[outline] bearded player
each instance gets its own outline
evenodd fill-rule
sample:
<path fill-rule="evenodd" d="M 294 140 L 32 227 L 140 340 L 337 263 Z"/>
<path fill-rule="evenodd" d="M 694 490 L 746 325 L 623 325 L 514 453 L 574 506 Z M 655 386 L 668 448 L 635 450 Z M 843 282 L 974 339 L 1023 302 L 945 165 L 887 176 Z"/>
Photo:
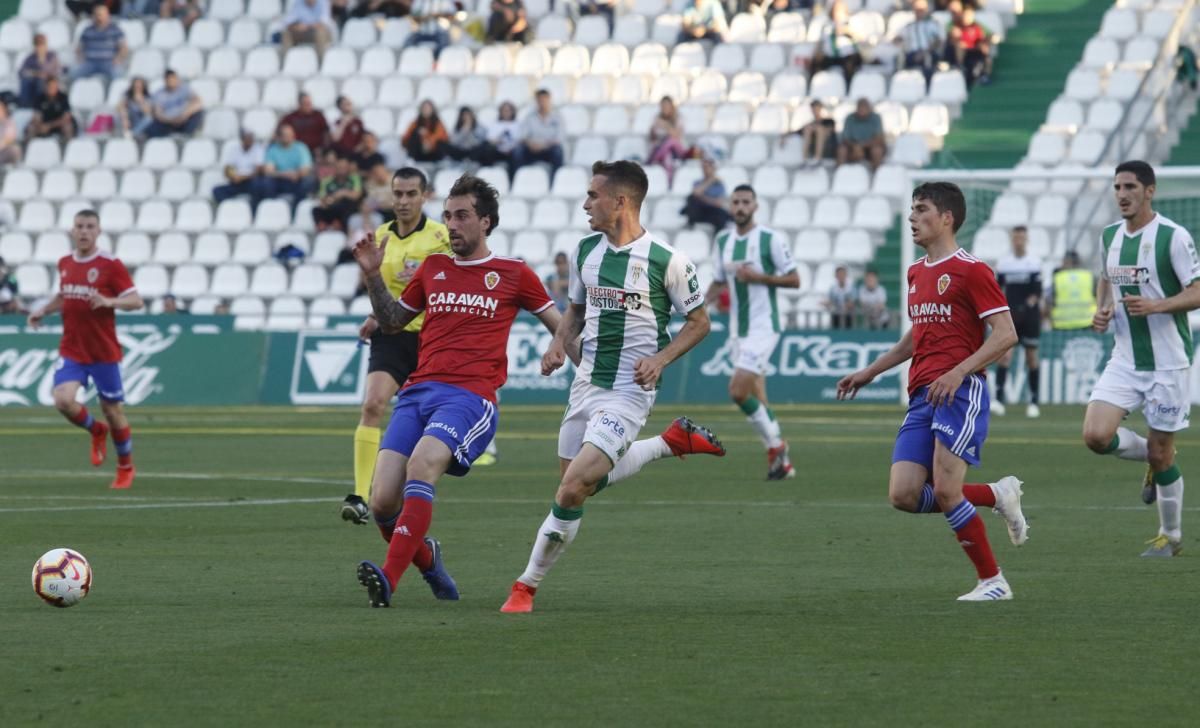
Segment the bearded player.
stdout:
<path fill-rule="evenodd" d="M 989 401 L 984 369 L 1017 343 L 1017 336 L 1006 299 L 989 267 L 959 248 L 954 235 L 965 220 L 966 208 L 961 189 L 950 183 L 930 182 L 914 189 L 909 219 L 914 240 L 927 254 L 908 268 L 908 306 L 912 327 L 894 347 L 867 367 L 843 378 L 838 384 L 838 399 L 852 399 L 858 390 L 884 372 L 910 359 L 909 407 L 894 444 L 888 494 L 893 508 L 914 513 L 942 512 L 977 572 L 976 588 L 959 597 L 959 601 L 1010 600 L 1013 594 L 993 555 L 982 519 L 975 506 L 991 507 L 1006 521 L 1011 542 L 1019 546 L 1027 540 L 1027 524 L 1020 506 L 1021 482 L 1011 475 L 991 484 L 963 484 L 968 465 L 979 466 L 988 426 Z M 985 340 L 985 331 L 990 325 L 992 332 Z"/>
<path fill-rule="evenodd" d="M 82 210 L 75 215 L 71 234 L 75 251 L 59 260 L 60 291 L 44 306 L 30 313 L 27 324 L 36 328 L 47 314 L 62 312 L 63 334 L 60 344 L 60 359 L 54 377 L 53 397 L 56 408 L 72 423 L 91 433 L 91 463 L 98 468 L 107 457 L 107 438 L 110 433 L 118 456 L 118 464 L 111 488 L 124 490 L 132 485 L 134 477 L 131 430 L 123 409 L 124 393 L 120 370 L 122 354 L 115 330 L 115 310 L 130 311 L 140 309 L 143 303 L 126 268 L 120 260 L 99 249 L 100 221 L 96 211 Z M 107 425 L 98 421 L 77 399 L 79 389 L 94 382 Z"/>

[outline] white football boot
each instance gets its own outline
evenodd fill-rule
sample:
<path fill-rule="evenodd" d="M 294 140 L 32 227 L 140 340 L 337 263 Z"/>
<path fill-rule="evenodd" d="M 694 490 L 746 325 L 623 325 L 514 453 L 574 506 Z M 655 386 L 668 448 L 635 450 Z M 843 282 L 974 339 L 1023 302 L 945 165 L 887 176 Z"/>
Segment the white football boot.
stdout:
<path fill-rule="evenodd" d="M 990 414 L 997 416 L 1004 416 L 1006 413 L 1006 408 L 1004 404 L 998 400 L 992 400 L 990 404 Z"/>
<path fill-rule="evenodd" d="M 992 511 L 1005 520 L 1010 539 L 1015 546 L 1022 546 L 1028 539 L 1028 524 L 1021 507 L 1022 482 L 1014 476 L 1007 476 L 994 483 L 987 484 L 994 492 L 996 503 Z"/>
<path fill-rule="evenodd" d="M 957 598 L 957 601 L 975 602 L 1009 600 L 1013 598 L 1012 590 L 1002 572 L 991 578 L 980 580 L 972 591 Z"/>

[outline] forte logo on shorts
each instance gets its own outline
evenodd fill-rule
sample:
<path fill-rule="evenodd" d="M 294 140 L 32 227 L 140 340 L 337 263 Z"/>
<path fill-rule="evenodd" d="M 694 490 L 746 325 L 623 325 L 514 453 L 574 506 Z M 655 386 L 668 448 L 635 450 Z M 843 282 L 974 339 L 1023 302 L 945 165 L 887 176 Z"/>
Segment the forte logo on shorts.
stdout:
<path fill-rule="evenodd" d="M 605 427 L 609 429 L 622 439 L 625 437 L 625 428 L 623 424 L 619 419 L 612 417 L 605 413 L 602 413 L 599 419 L 600 426 Z"/>
<path fill-rule="evenodd" d="M 1111 266 L 1109 269 L 1109 277 L 1112 284 L 1120 286 L 1139 286 L 1148 283 L 1150 279 L 1150 272 L 1148 268 L 1135 266 Z"/>
<path fill-rule="evenodd" d="M 636 292 L 628 292 L 621 289 L 602 287 L 587 287 L 588 305 L 601 310 L 628 311 L 640 309 L 642 305 L 641 300 L 641 294 Z"/>
<path fill-rule="evenodd" d="M 456 439 L 459 439 L 459 435 L 453 426 L 439 422 L 431 422 L 425 427 L 426 431 L 433 430 L 442 430 L 446 432 Z"/>

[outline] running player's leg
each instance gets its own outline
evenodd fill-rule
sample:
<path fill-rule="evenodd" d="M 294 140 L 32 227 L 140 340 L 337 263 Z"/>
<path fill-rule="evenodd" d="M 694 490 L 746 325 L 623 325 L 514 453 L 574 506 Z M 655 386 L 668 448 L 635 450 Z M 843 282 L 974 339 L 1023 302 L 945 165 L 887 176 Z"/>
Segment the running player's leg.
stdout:
<path fill-rule="evenodd" d="M 1013 349 L 1011 348 L 1003 353 L 997 364 L 995 375 L 995 396 L 990 405 L 991 413 L 1002 416 L 1006 413 L 1007 391 L 1007 385 L 1008 375 L 1013 356 Z"/>
<path fill-rule="evenodd" d="M 1083 426 L 1083 439 L 1088 448 L 1098 454 L 1113 454 L 1123 459 L 1145 462 L 1147 457 L 1147 440 L 1121 424 L 1122 420 L 1145 402 L 1144 394 L 1152 384 L 1152 374 L 1136 372 L 1110 362 L 1106 367 L 1094 389 L 1087 408 Z M 1151 374 L 1151 378 L 1147 378 L 1144 374 Z"/>
<path fill-rule="evenodd" d="M 106 456 L 108 427 L 103 423 L 95 419 L 85 406 L 77 401 L 78 390 L 88 382 L 88 376 L 84 367 L 73 360 L 62 358 L 54 375 L 52 395 L 56 409 L 71 423 L 88 431 L 92 437 L 91 450 L 91 461 L 94 466 L 101 466 Z"/>
<path fill-rule="evenodd" d="M 383 570 L 393 589 L 420 549 L 429 547 L 424 541 L 431 523 L 436 483 L 447 470 L 453 458 L 452 450 L 439 438 L 425 434 L 418 442 L 407 464 L 403 493 L 403 504 L 390 542 Z M 416 564 L 423 571 L 428 569 L 431 564 Z"/>
<path fill-rule="evenodd" d="M 1153 373 L 1154 383 L 1147 395 L 1143 413 L 1149 425 L 1147 457 L 1155 489 L 1160 525 L 1159 532 L 1143 555 L 1150 557 L 1171 557 L 1182 551 L 1182 511 L 1184 488 L 1184 480 L 1180 469 L 1175 461 L 1175 433 L 1187 427 L 1189 422 L 1190 404 L 1189 369 Z"/>
<path fill-rule="evenodd" d="M 366 502 L 369 497 L 373 469 L 381 437 L 381 427 L 387 415 L 389 404 L 415 366 L 416 352 L 415 342 L 399 340 L 406 334 L 387 336 L 377 333 L 371 339 L 367 378 L 359 422 L 354 435 L 354 466 L 355 492 L 346 496 L 341 511 L 342 518 L 356 524 L 365 524 L 368 516 Z"/>
<path fill-rule="evenodd" d="M 135 473 L 132 457 L 133 442 L 131 429 L 123 407 L 124 393 L 119 364 L 115 363 L 89 365 L 88 371 L 96 386 L 98 397 L 109 428 L 115 449 L 118 455 L 118 463 L 115 476 L 111 487 L 118 489 L 129 488 L 132 484 Z"/>
<path fill-rule="evenodd" d="M 1011 599 L 1011 590 L 1001 574 L 992 552 L 983 521 L 971 503 L 964 498 L 962 488 L 968 464 L 963 458 L 956 454 L 938 437 L 935 443 L 933 474 L 935 497 L 957 539 L 976 569 L 979 583 L 973 591 L 960 597 L 961 600 Z"/>
<path fill-rule="evenodd" d="M 1024 349 L 1027 377 L 1027 383 L 1029 391 L 1029 404 L 1027 408 L 1027 416 L 1032 417 L 1040 416 L 1039 402 L 1040 398 L 1040 374 L 1039 339 L 1036 335 L 1022 339 L 1022 343 Z"/>

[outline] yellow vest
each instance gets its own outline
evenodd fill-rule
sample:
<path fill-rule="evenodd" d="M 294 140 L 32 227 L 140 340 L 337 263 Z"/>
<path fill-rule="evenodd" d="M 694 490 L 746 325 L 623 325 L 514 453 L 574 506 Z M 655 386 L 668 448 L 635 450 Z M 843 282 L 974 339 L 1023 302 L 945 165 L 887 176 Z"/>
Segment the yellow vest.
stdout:
<path fill-rule="evenodd" d="M 1063 269 L 1053 275 L 1053 308 L 1051 314 L 1053 328 L 1057 330 L 1081 329 L 1089 327 L 1096 311 L 1094 277 L 1090 271 L 1082 269 Z"/>
<path fill-rule="evenodd" d="M 375 233 L 377 244 L 387 238 L 387 246 L 384 260 L 381 266 L 381 275 L 390 292 L 396 298 L 400 298 L 407 286 L 407 282 L 397 279 L 397 274 L 407 269 L 414 271 L 428 255 L 439 253 L 452 254 L 447 230 L 444 224 L 433 221 L 422 215 L 416 229 L 407 236 L 401 237 L 396 233 L 396 222 L 393 221 L 380 226 Z M 424 313 L 420 313 L 404 330 L 410 332 L 419 332 L 424 320 Z"/>

